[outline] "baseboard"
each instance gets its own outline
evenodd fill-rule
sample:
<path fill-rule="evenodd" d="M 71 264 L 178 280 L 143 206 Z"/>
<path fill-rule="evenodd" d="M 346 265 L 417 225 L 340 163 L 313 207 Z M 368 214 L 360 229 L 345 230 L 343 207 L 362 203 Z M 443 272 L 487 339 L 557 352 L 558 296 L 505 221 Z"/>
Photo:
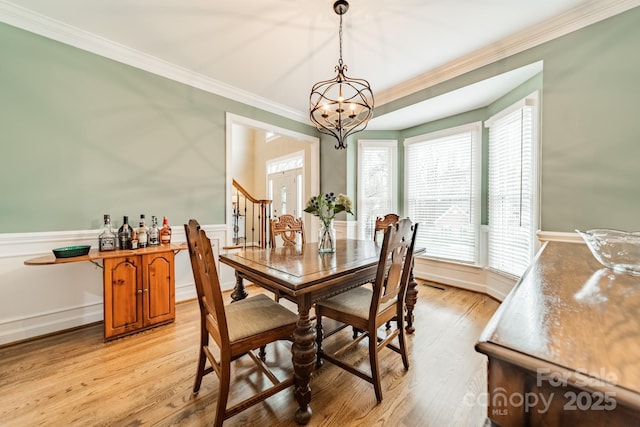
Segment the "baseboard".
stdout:
<path fill-rule="evenodd" d="M 197 293 L 195 287 L 195 282 L 190 282 L 188 283 L 184 283 L 180 285 L 176 285 L 175 292 L 175 299 L 176 303 L 197 298 Z"/>
<path fill-rule="evenodd" d="M 101 303 L 61 309 L 47 313 L 39 313 L 10 320 L 5 320 L 0 323 L 0 345 L 28 339 L 85 325 L 103 321 L 103 304 Z"/>
<path fill-rule="evenodd" d="M 431 281 L 476 292 L 487 293 L 486 286 L 485 270 L 481 267 L 443 261 L 421 257 L 416 257 L 414 264 L 414 277 L 421 279 Z"/>

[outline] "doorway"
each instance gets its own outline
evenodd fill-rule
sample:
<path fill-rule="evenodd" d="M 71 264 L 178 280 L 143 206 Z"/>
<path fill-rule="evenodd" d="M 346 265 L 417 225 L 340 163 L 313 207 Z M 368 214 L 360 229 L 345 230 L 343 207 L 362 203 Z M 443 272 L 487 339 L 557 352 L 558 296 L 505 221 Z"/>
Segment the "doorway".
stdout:
<path fill-rule="evenodd" d="M 291 155 L 267 161 L 266 167 L 267 173 L 268 196 L 272 201 L 272 205 L 271 216 L 275 218 L 283 214 L 290 214 L 297 218 L 302 216 L 302 205 L 304 198 L 304 152 L 298 152 Z"/>
<path fill-rule="evenodd" d="M 269 188 L 269 174 L 297 169 L 302 169 L 295 182 L 286 181 L 284 177 L 277 184 L 281 190 L 283 183 L 286 187 L 285 193 L 286 212 L 298 217 L 303 216 L 304 196 L 319 193 L 319 138 L 233 114 L 227 112 L 226 119 L 226 177 L 227 183 L 226 188 L 227 210 L 226 220 L 227 234 L 227 244 L 233 240 L 233 224 L 232 180 L 240 178 L 239 182 L 259 199 L 270 198 L 273 193 Z M 288 161 L 302 157 L 299 163 L 276 170 L 268 171 L 267 160 L 271 159 L 270 165 L 286 159 Z M 253 133 L 262 135 L 259 142 L 249 145 L 238 144 L 238 140 Z M 317 221 L 309 221 L 305 226 L 305 235 L 313 236 L 317 234 Z M 282 200 L 278 201 L 277 216 L 282 213 Z M 295 176 L 295 172 L 290 173 Z"/>
<path fill-rule="evenodd" d="M 302 188 L 302 169 L 295 169 L 268 175 L 269 194 L 272 201 L 272 206 L 271 217 L 277 217 L 283 214 L 290 214 L 297 218 L 301 216 L 302 212 L 301 203 L 303 199 Z"/>

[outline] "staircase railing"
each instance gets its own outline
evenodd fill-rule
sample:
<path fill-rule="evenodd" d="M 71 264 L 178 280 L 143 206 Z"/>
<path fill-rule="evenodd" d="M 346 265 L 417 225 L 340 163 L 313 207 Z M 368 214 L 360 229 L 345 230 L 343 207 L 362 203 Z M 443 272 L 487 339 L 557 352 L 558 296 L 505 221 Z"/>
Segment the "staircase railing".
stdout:
<path fill-rule="evenodd" d="M 262 248 L 266 248 L 268 244 L 269 227 L 271 216 L 271 208 L 272 200 L 261 200 L 254 197 L 234 179 L 232 181 L 233 190 L 232 201 L 233 208 L 232 212 L 233 230 L 233 245 L 224 247 L 225 249 L 242 248 L 249 246 L 254 246 Z"/>

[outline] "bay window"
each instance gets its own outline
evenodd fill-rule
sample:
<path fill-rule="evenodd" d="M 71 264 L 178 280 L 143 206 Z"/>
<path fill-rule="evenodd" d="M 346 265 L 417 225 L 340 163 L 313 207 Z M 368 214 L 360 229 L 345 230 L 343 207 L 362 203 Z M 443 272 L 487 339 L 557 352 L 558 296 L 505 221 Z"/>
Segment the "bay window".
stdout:
<path fill-rule="evenodd" d="M 479 263 L 480 195 L 481 127 L 479 122 L 405 139 L 405 186 L 406 216 L 419 224 L 416 246 L 426 248 L 425 255 L 429 257 L 475 265 Z"/>

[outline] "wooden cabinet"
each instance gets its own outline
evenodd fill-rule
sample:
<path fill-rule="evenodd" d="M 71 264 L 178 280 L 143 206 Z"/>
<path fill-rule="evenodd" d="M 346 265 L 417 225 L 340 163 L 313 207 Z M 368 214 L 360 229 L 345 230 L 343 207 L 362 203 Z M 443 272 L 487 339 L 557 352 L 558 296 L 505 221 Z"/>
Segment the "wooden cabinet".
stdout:
<path fill-rule="evenodd" d="M 534 426 L 640 426 L 640 277 L 614 272 L 601 266 L 583 243 L 547 242 L 530 267 L 493 316 L 475 348 L 488 356 L 488 416 L 492 424 L 505 427 Z"/>
<path fill-rule="evenodd" d="M 187 248 L 185 243 L 156 246 L 135 250 L 120 250 L 105 252 L 91 250 L 88 255 L 66 258 L 56 258 L 51 254 L 26 260 L 24 265 L 50 265 L 89 261 L 103 268 L 104 310 L 104 335 L 105 341 L 175 320 L 175 290 L 174 259 L 176 253 Z M 102 265 L 98 262 L 102 259 Z"/>
<path fill-rule="evenodd" d="M 175 317 L 175 297 L 174 254 L 172 250 L 163 252 L 133 255 L 104 259 L 104 314 L 105 326 L 104 331 L 105 341 L 157 325 L 173 321 Z"/>

